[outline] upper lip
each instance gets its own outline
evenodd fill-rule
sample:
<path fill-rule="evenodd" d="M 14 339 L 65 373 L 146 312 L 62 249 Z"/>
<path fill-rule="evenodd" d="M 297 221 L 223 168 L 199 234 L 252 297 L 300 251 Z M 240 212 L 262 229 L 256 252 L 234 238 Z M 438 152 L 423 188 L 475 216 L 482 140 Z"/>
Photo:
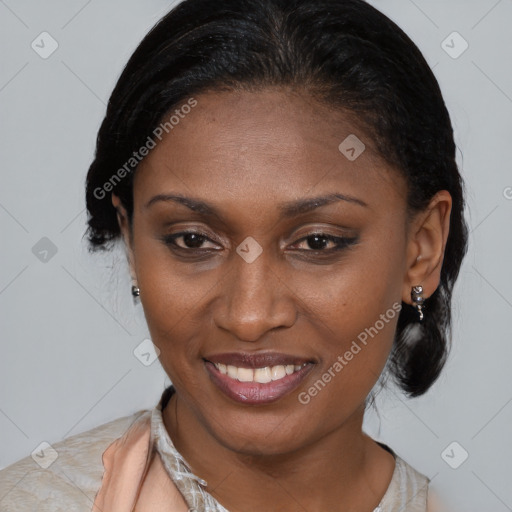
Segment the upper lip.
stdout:
<path fill-rule="evenodd" d="M 232 353 L 224 353 L 216 354 L 203 358 L 207 361 L 244 368 L 261 368 L 282 365 L 301 365 L 305 363 L 313 362 L 310 358 L 306 358 L 289 354 L 269 352 L 251 353 L 234 352 Z"/>

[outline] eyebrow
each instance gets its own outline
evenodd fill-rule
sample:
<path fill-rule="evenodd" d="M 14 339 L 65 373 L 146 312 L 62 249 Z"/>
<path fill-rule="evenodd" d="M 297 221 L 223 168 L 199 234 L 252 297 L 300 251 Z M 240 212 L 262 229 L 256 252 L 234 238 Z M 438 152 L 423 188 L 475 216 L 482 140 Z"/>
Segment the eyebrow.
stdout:
<path fill-rule="evenodd" d="M 278 207 L 281 213 L 281 217 L 286 218 L 295 216 L 306 213 L 320 207 L 340 201 L 344 201 L 364 207 L 369 205 L 362 200 L 349 195 L 336 193 L 326 195 L 317 197 L 307 198 L 281 203 Z M 206 216 L 211 216 L 222 217 L 219 211 L 211 204 L 205 201 L 177 194 L 158 194 L 149 200 L 145 205 L 146 209 L 159 202 L 175 202 L 185 206 L 191 210 Z"/>

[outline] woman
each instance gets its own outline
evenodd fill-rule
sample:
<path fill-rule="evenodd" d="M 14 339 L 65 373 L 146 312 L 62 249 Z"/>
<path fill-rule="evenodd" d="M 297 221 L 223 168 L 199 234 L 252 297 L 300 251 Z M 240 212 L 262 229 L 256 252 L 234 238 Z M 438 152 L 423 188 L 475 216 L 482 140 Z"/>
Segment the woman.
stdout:
<path fill-rule="evenodd" d="M 153 410 L 142 411 L 57 444 L 61 466 L 41 473 L 19 463 L 4 471 L 4 482 L 29 471 L 28 482 L 6 495 L 21 510 L 28 510 L 26 503 L 46 503 L 53 510 L 123 511 L 256 511 L 422 511 L 434 509 L 427 479 L 385 445 L 376 442 L 362 431 L 363 416 L 376 388 L 391 378 L 411 397 L 423 395 L 438 378 L 447 357 L 452 291 L 468 243 L 462 184 L 456 163 L 452 126 L 436 80 L 417 47 L 391 20 L 361 0 L 184 0 L 153 28 L 131 57 L 112 94 L 86 181 L 91 248 L 106 248 L 120 238 L 125 245 L 133 282 L 132 293 L 140 301 L 161 362 L 172 383 Z"/>

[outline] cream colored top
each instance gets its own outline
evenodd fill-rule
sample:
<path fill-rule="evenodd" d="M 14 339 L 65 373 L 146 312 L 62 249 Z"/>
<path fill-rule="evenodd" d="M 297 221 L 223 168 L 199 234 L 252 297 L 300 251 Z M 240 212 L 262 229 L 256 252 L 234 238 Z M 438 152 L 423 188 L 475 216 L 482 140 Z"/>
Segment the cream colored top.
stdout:
<path fill-rule="evenodd" d="M 53 448 L 58 454 L 58 458 L 45 470 L 36 463 L 38 456 L 24 458 L 0 472 L 0 512 L 30 512 L 87 512 L 100 510 L 111 512 L 134 512 L 165 510 L 172 512 L 192 510 L 199 512 L 228 512 L 206 489 L 206 482 L 192 473 L 185 460 L 174 446 L 163 423 L 162 411 L 174 390 L 170 386 L 163 394 L 157 406 L 151 410 L 143 410 L 53 444 Z M 395 456 L 396 464 L 390 485 L 379 506 L 372 512 L 429 512 L 433 509 L 427 507 L 428 479 L 387 448 Z M 162 504 L 177 503 L 171 507 Z"/>

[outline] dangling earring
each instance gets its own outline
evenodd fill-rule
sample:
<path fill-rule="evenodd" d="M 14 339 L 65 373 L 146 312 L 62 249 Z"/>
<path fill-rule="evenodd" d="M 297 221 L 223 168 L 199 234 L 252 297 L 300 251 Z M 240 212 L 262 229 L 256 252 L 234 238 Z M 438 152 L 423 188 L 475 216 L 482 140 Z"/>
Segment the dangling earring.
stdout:
<path fill-rule="evenodd" d="M 131 292 L 133 297 L 139 297 L 140 295 L 140 288 L 135 285 L 132 285 Z"/>
<path fill-rule="evenodd" d="M 411 293 L 411 299 L 415 308 L 418 312 L 419 316 L 420 323 L 424 317 L 423 310 L 424 304 L 423 287 L 420 285 L 412 287 Z"/>

